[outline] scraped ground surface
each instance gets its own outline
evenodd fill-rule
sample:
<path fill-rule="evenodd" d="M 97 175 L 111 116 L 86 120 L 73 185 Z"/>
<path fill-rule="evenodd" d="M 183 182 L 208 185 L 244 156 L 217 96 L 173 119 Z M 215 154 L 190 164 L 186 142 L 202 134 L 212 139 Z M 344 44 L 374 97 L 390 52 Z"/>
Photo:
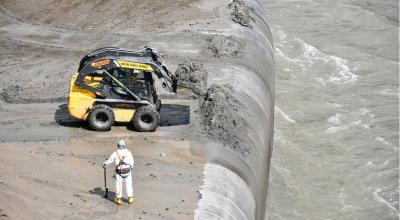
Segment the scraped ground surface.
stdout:
<path fill-rule="evenodd" d="M 0 159 L 0 200 L 2 217 L 13 219 L 111 219 L 129 216 L 130 219 L 192 219 L 197 202 L 198 192 L 202 179 L 203 156 L 200 148 L 193 143 L 173 134 L 188 126 L 190 101 L 166 100 L 161 113 L 163 118 L 174 118 L 169 121 L 163 121 L 161 126 L 172 126 L 171 128 L 161 127 L 157 132 L 144 134 L 135 132 L 123 125 L 113 127 L 112 132 L 100 133 L 88 130 L 84 124 L 70 119 L 66 113 L 65 104 L 56 103 L 26 104 L 13 104 L 3 107 L 1 112 Z M 127 148 L 133 152 L 135 158 L 134 177 L 134 196 L 136 201 L 132 206 L 125 203 L 121 206 L 116 206 L 112 201 L 115 192 L 112 166 L 106 170 L 109 192 L 108 200 L 104 198 L 104 178 L 101 164 L 116 148 L 116 144 L 121 137 L 127 141 Z"/>

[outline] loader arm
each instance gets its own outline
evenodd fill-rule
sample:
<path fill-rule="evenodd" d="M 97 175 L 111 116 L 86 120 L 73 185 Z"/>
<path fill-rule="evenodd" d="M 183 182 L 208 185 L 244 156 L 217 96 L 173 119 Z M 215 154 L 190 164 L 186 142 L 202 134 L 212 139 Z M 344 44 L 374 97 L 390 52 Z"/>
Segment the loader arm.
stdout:
<path fill-rule="evenodd" d="M 154 63 L 153 63 L 157 68 L 156 74 L 159 79 L 162 83 L 163 88 L 166 89 L 171 92 L 176 93 L 177 87 L 177 81 L 178 81 L 174 74 L 170 72 L 163 59 L 162 60 L 162 55 L 152 48 L 147 47 L 144 49 L 151 53 L 151 55 Z"/>

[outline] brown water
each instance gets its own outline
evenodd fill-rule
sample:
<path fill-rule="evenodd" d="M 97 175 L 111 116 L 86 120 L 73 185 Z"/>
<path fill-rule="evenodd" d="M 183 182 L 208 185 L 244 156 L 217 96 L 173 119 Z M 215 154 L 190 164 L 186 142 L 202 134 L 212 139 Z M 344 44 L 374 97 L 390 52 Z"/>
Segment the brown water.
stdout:
<path fill-rule="evenodd" d="M 355 0 L 327 1 L 302 0 L 294 1 L 277 1 L 261 0 L 270 18 L 275 40 L 277 81 L 276 85 L 275 138 L 267 211 L 268 219 L 397 219 L 399 215 L 399 124 L 398 109 L 399 103 L 398 70 L 398 2 L 389 0 L 379 1 L 359 1 Z"/>

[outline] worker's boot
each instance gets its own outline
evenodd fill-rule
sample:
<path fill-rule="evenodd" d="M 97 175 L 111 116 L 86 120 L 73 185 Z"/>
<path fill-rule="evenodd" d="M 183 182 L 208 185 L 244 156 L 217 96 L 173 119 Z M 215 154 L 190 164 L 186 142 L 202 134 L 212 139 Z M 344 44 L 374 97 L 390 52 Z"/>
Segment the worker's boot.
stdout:
<path fill-rule="evenodd" d="M 134 202 L 134 198 L 132 197 L 128 197 L 128 203 L 130 204 Z"/>
<path fill-rule="evenodd" d="M 121 205 L 122 203 L 122 202 L 121 198 L 115 198 L 114 202 L 118 205 Z"/>

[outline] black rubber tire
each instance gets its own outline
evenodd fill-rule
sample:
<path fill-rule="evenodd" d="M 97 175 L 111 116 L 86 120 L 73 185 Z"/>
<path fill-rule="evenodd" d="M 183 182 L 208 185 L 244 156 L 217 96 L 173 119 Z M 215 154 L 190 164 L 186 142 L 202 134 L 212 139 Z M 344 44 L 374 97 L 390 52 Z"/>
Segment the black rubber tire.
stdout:
<path fill-rule="evenodd" d="M 160 123 L 160 116 L 156 109 L 149 105 L 145 106 L 142 106 L 136 109 L 133 120 L 133 123 L 137 131 L 144 132 L 151 132 L 156 130 Z"/>
<path fill-rule="evenodd" d="M 162 105 L 162 104 L 160 99 L 157 99 L 155 103 L 156 109 L 159 113 Z"/>
<path fill-rule="evenodd" d="M 97 105 L 93 108 L 91 110 L 88 117 L 88 122 L 90 126 L 93 130 L 100 131 L 106 131 L 110 130 L 113 125 L 115 121 L 115 117 L 113 111 L 110 107 L 106 105 L 100 104 L 101 105 Z"/>

